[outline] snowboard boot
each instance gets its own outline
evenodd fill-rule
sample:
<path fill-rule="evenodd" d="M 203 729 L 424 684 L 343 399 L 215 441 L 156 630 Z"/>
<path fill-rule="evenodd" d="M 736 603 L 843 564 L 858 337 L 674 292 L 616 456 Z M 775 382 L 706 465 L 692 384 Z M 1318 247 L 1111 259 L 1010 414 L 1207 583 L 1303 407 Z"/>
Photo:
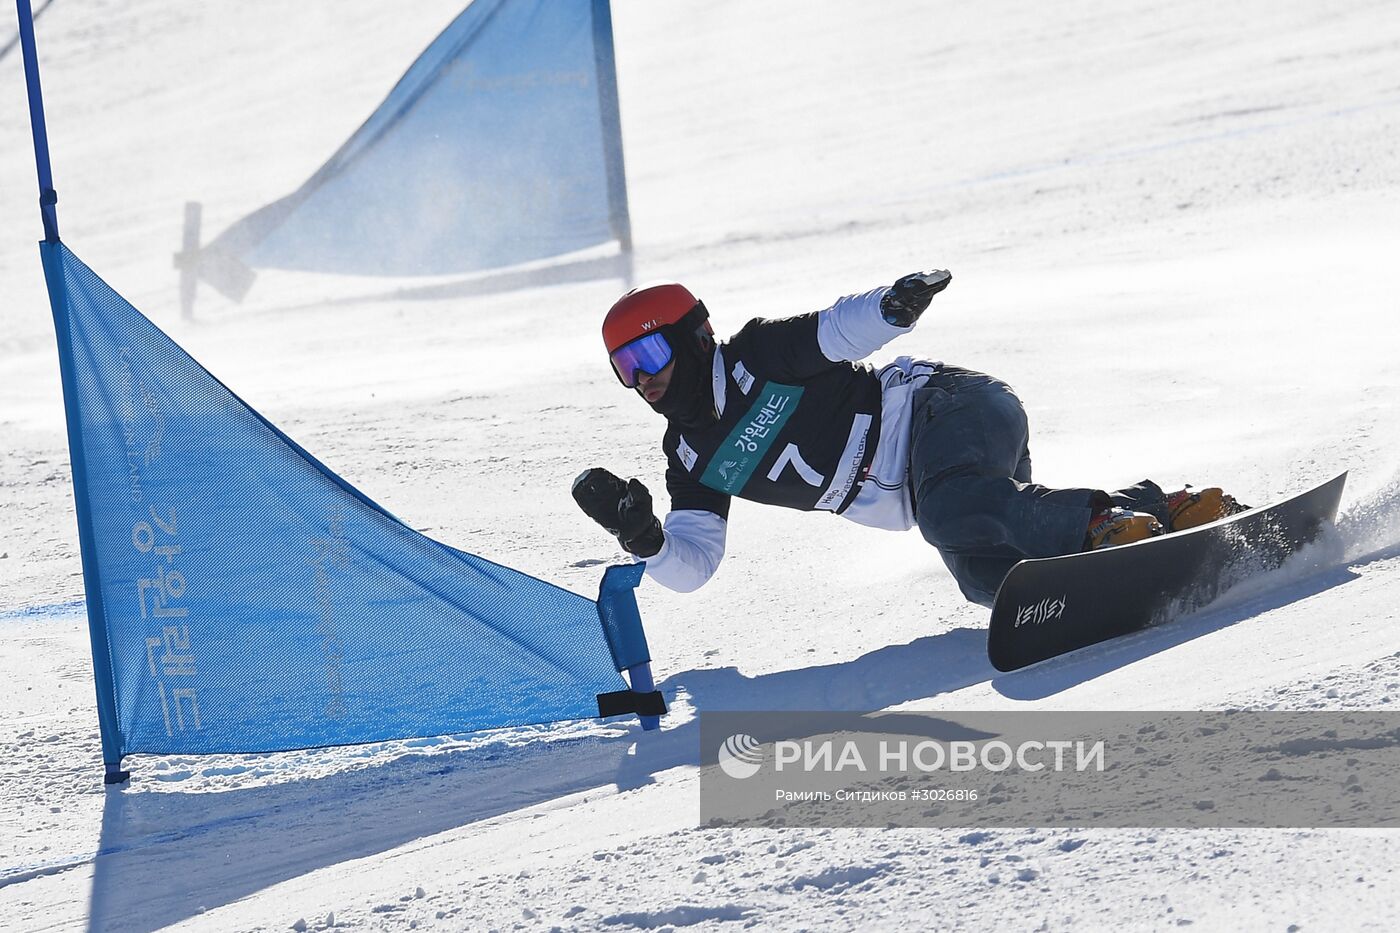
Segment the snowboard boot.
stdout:
<path fill-rule="evenodd" d="M 1096 512 L 1090 522 L 1086 535 L 1085 550 L 1095 550 L 1140 541 L 1163 533 L 1163 526 L 1154 516 L 1121 507 L 1109 507 Z"/>
<path fill-rule="evenodd" d="M 1194 491 L 1189 486 L 1166 496 L 1166 505 L 1169 517 L 1168 530 L 1174 532 L 1196 527 L 1245 511 L 1249 508 L 1237 502 L 1232 495 L 1226 494 L 1217 486 Z"/>

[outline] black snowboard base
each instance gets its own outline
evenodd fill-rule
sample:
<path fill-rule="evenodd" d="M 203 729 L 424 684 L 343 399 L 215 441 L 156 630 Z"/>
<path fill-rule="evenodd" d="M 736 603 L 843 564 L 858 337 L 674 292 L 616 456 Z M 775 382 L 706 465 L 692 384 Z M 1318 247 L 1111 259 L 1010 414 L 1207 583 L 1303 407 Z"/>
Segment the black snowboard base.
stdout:
<path fill-rule="evenodd" d="M 1019 562 L 1004 580 L 996 596 L 988 633 L 988 655 L 995 669 L 1009 671 L 1170 620 L 1204 606 L 1247 577 L 1274 569 L 1335 519 L 1347 474 L 1343 474 L 1275 505 L 1253 509 L 1198 528 L 1098 551 Z"/>

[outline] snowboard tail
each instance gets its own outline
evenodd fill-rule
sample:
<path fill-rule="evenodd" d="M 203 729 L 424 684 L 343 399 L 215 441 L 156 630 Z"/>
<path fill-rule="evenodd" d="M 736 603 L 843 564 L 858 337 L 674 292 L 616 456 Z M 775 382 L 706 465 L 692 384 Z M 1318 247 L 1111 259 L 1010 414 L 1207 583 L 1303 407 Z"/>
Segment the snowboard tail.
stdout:
<path fill-rule="evenodd" d="M 992 665 L 1001 671 L 1009 671 L 1161 623 L 1204 606 L 1249 576 L 1275 569 L 1335 518 L 1347 476 L 1346 472 L 1316 487 L 1271 506 L 1250 510 L 1204 526 L 1117 547 L 1059 557 L 1021 561 L 1012 569 L 997 592 L 989 628 L 988 652 Z"/>

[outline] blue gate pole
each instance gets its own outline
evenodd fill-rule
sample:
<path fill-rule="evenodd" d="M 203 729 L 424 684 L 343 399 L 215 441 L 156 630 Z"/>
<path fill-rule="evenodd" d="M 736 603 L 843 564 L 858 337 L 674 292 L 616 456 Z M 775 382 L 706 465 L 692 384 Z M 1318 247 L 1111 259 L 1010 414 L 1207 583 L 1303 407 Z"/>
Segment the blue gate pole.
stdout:
<path fill-rule="evenodd" d="M 130 774 L 121 769 L 122 743 L 116 710 L 111 661 L 86 481 L 86 467 L 73 361 L 64 266 L 64 249 L 59 238 L 56 213 L 57 196 L 53 185 L 30 0 L 16 0 L 40 195 L 39 202 L 45 237 L 40 249 L 56 330 L 78 525 L 80 550 L 93 662 L 98 715 L 107 785 L 125 781 Z"/>
<path fill-rule="evenodd" d="M 33 140 L 40 193 L 39 201 L 46 242 L 57 242 L 59 238 L 56 214 L 57 195 L 53 185 L 34 33 L 34 26 L 30 0 L 16 0 L 22 53 L 27 88 Z"/>
<path fill-rule="evenodd" d="M 629 684 L 632 691 L 638 693 L 650 693 L 656 689 L 651 669 L 651 663 L 647 661 L 627 668 Z M 649 731 L 660 729 L 660 716 L 639 714 L 642 730 Z"/>
<path fill-rule="evenodd" d="M 122 783 L 130 776 L 122 767 L 122 739 L 116 707 L 111 654 L 105 618 L 104 599 L 88 493 L 87 468 L 72 351 L 73 341 L 67 307 L 68 303 L 64 269 L 66 248 L 59 242 L 43 242 L 40 247 L 58 341 L 61 380 L 63 389 L 86 606 L 92 655 L 99 727 L 103 751 L 106 784 Z"/>
<path fill-rule="evenodd" d="M 621 252 L 628 257 L 629 266 L 633 247 L 622 144 L 613 34 L 609 0 L 593 0 L 591 11 L 595 52 L 595 62 L 606 167 L 610 220 L 613 235 L 618 239 Z"/>

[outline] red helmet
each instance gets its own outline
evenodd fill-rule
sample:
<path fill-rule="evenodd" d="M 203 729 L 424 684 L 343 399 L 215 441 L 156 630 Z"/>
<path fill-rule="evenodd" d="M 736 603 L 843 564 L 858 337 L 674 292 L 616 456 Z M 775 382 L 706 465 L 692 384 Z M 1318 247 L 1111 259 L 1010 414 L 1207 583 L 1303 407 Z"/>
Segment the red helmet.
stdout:
<path fill-rule="evenodd" d="M 611 353 L 624 344 L 668 325 L 680 324 L 688 315 L 695 314 L 693 330 L 705 324 L 707 334 L 713 333 L 707 322 L 708 314 L 704 306 L 688 289 L 677 283 L 663 283 L 643 286 L 633 289 L 620 298 L 607 313 L 602 326 L 602 333 L 607 351 Z"/>
<path fill-rule="evenodd" d="M 713 329 L 709 322 L 707 308 L 687 289 L 678 283 L 663 283 L 644 286 L 631 290 L 619 299 L 608 312 L 602 326 L 603 339 L 619 379 L 627 386 L 635 386 L 635 371 L 640 370 L 653 375 L 677 353 L 698 353 L 713 342 Z"/>

